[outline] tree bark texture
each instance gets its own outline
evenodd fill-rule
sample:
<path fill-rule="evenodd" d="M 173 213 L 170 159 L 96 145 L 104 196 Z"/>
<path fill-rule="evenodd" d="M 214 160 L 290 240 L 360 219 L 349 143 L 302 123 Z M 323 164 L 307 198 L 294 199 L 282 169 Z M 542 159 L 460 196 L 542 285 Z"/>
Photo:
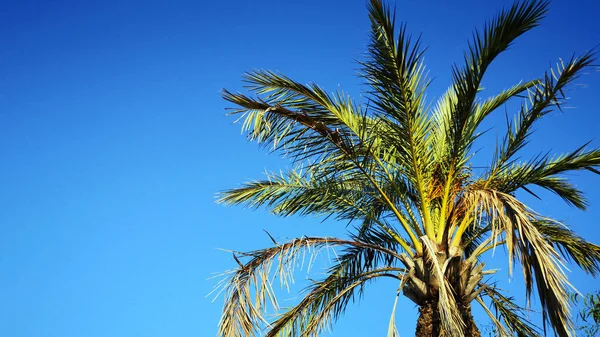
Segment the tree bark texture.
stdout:
<path fill-rule="evenodd" d="M 441 324 L 439 312 L 437 308 L 437 304 L 433 302 L 429 301 L 419 308 L 419 317 L 417 323 L 415 337 L 436 337 L 441 336 L 440 333 Z"/>
<path fill-rule="evenodd" d="M 470 305 L 465 305 L 467 306 L 461 306 L 461 312 L 463 320 L 465 324 L 465 337 L 481 337 L 481 334 L 473 318 Z"/>
<path fill-rule="evenodd" d="M 415 337 L 442 337 L 446 336 L 441 327 L 441 320 L 438 308 L 437 307 L 437 303 L 429 301 L 419 308 L 419 316 L 416 328 Z M 466 337 L 481 337 L 481 334 L 473 318 L 471 311 L 471 307 L 468 305 L 466 306 L 461 306 L 462 317 L 465 324 L 464 335 Z"/>

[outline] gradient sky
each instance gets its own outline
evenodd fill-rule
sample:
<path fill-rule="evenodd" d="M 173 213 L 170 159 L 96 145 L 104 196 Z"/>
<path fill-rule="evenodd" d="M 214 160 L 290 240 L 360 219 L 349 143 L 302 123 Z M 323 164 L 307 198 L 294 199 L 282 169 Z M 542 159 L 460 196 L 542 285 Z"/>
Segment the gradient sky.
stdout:
<path fill-rule="evenodd" d="M 361 91 L 356 62 L 365 50 L 369 27 L 364 1 L 123 1 L 9 0 L 0 2 L 0 206 L 0 337 L 94 337 L 215 336 L 223 298 L 205 297 L 217 283 L 210 276 L 236 265 L 229 254 L 218 249 L 252 250 L 271 244 L 263 228 L 279 240 L 302 235 L 344 235 L 347 224 L 313 218 L 280 219 L 265 212 L 215 205 L 215 193 L 264 176 L 262 172 L 286 167 L 286 163 L 245 140 L 233 118 L 225 116 L 226 103 L 220 98 L 220 89 L 242 90 L 241 73 L 256 68 L 276 69 L 301 82 L 313 81 L 332 91 L 340 86 L 358 98 Z M 568 58 L 600 44 L 599 2 L 556 0 L 543 25 L 521 39 L 493 65 L 483 84 L 490 94 L 519 81 L 536 78 L 561 57 Z M 479 27 L 509 1 L 397 1 L 398 17 L 430 47 L 425 57 L 433 82 L 429 98 L 437 97 L 449 85 L 450 65 L 461 60 L 463 51 L 474 27 Z M 571 108 L 552 114 L 538 125 L 530 154 L 549 151 L 567 151 L 592 139 L 592 146 L 600 146 L 597 99 L 600 88 L 600 73 L 591 71 L 569 95 Z M 367 299 L 351 308 L 329 336 L 385 335 L 396 284 L 383 282 L 366 291 Z M 584 174 L 573 177 L 588 193 L 591 206 L 587 214 L 567 207 L 550 195 L 532 207 L 564 220 L 591 241 L 600 242 L 597 220 L 600 216 L 600 177 Z M 401 300 L 398 319 L 401 336 L 412 336 L 417 312 L 409 300 Z M 595 289 L 594 280 L 574 270 L 570 279 L 583 292 Z M 505 286 L 518 297 L 519 273 Z M 490 130 L 491 140 L 503 133 L 503 123 Z M 489 150 L 493 143 L 482 144 L 482 154 Z"/>

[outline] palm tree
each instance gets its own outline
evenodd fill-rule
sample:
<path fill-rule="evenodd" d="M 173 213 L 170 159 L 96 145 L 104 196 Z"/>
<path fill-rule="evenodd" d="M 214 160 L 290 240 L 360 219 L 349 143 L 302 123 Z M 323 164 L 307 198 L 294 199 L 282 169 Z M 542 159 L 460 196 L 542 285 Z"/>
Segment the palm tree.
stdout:
<path fill-rule="evenodd" d="M 362 106 L 340 91 L 331 94 L 315 84 L 301 84 L 277 72 L 258 70 L 244 75 L 251 96 L 224 90 L 223 98 L 237 106 L 231 112 L 239 114 L 249 138 L 290 158 L 294 168 L 279 174 L 269 174 L 266 179 L 223 192 L 220 201 L 226 204 L 243 204 L 253 207 L 266 207 L 278 216 L 321 215 L 352 222 L 355 229 L 347 239 L 304 237 L 253 252 L 233 254 L 239 265 L 224 283 L 225 303 L 218 336 L 316 336 L 338 318 L 366 285 L 384 277 L 398 280 L 399 292 L 420 307 L 415 336 L 481 336 L 470 311 L 474 301 L 482 305 L 501 336 L 540 336 L 540 330 L 527 319 L 521 306 L 495 286 L 483 261 L 484 253 L 505 246 L 511 274 L 514 261 L 521 265 L 527 296 L 537 295 L 542 306 L 544 330 L 549 325 L 558 336 L 574 336 L 574 328 L 569 315 L 568 279 L 563 271 L 563 260 L 570 260 L 592 276 L 600 273 L 600 247 L 583 239 L 557 221 L 532 210 L 515 195 L 518 190 L 533 194 L 532 185 L 551 191 L 568 204 L 584 211 L 587 203 L 582 192 L 565 178 L 566 173 L 583 169 L 599 174 L 600 149 L 587 149 L 585 145 L 569 153 L 555 156 L 542 154 L 527 161 L 517 157 L 530 138 L 533 124 L 565 102 L 564 92 L 583 71 L 591 66 L 595 56 L 590 52 L 559 63 L 540 78 L 514 85 L 496 96 L 484 99 L 479 96 L 483 76 L 494 59 L 524 33 L 537 26 L 549 7 L 546 0 L 526 0 L 502 11 L 474 36 L 465 55 L 465 65 L 452 68 L 452 86 L 432 105 L 424 98 L 428 83 L 419 39 L 410 39 L 405 26 L 395 27 L 393 11 L 379 0 L 371 0 L 368 7 L 371 24 L 371 40 L 361 74 L 368 87 L 368 103 Z M 277 312 L 273 321 L 265 314 L 278 307 L 272 284 L 274 276 L 287 286 L 299 258 L 322 249 L 334 249 L 338 254 L 326 277 L 311 284 L 297 305 Z M 483 171 L 472 169 L 473 145 L 481 134 L 479 126 L 492 113 L 512 99 L 523 100 L 517 115 L 509 121 L 504 139 L 497 144 L 490 165 Z M 396 335 L 392 317 L 389 336 Z"/>

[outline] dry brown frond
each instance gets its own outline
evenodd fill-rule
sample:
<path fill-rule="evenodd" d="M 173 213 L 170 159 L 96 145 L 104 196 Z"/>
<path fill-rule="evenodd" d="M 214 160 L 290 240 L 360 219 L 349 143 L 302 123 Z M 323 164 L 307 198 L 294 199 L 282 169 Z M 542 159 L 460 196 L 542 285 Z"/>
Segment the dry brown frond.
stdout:
<path fill-rule="evenodd" d="M 522 267 L 528 300 L 535 284 L 543 310 L 543 317 L 545 324 L 548 319 L 559 336 L 572 336 L 574 328 L 570 318 L 567 289 L 572 287 L 563 271 L 564 263 L 557 251 L 538 229 L 534 222 L 539 220 L 540 216 L 511 195 L 503 193 L 490 189 L 481 189 L 468 191 L 471 202 L 475 204 L 474 211 L 478 216 L 479 221 L 475 221 L 475 225 L 479 225 L 485 216 L 488 223 L 492 224 L 491 237 L 496 238 L 504 236 L 509 257 L 509 269 L 512 274 L 512 266 L 515 259 L 519 261 Z"/>

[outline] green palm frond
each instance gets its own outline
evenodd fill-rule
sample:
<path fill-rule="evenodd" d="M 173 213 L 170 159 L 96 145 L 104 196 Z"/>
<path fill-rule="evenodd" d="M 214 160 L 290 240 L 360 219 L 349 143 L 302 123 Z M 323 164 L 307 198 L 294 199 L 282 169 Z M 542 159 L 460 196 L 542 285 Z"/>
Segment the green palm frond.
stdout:
<path fill-rule="evenodd" d="M 539 80 L 535 80 L 517 84 L 512 87 L 505 90 L 493 97 L 491 97 L 480 103 L 477 103 L 474 109 L 473 122 L 473 126 L 471 130 L 471 137 L 483 120 L 493 112 L 515 97 L 519 97 L 524 92 L 538 84 Z"/>
<path fill-rule="evenodd" d="M 450 201 L 450 192 L 457 183 L 457 178 L 461 175 L 468 160 L 468 153 L 476 137 L 475 133 L 479 125 L 488 114 L 512 97 L 518 94 L 532 83 L 528 82 L 522 86 L 516 86 L 502 93 L 495 98 L 480 104 L 476 103 L 476 96 L 480 89 L 480 84 L 487 69 L 496 57 L 510 46 L 515 39 L 537 25 L 546 12 L 547 1 L 528 1 L 530 2 L 515 3 L 511 8 L 500 13 L 497 18 L 487 25 L 482 32 L 476 32 L 466 58 L 467 63 L 462 70 L 457 67 L 453 69 L 453 85 L 438 102 L 433 114 L 435 121 L 432 135 L 433 160 L 437 165 L 441 175 L 441 183 L 444 187 L 441 201 L 439 227 L 437 237 L 439 242 L 447 229 L 445 223 L 447 212 L 447 205 Z"/>
<path fill-rule="evenodd" d="M 429 151 L 426 134 L 429 128 L 429 121 L 424 109 L 424 93 L 427 86 L 422 60 L 423 52 L 420 48 L 418 39 L 414 43 L 406 33 L 406 26 L 400 29 L 397 36 L 394 24 L 394 19 L 391 10 L 380 1 L 371 1 L 368 7 L 371 21 L 371 43 L 369 47 L 368 60 L 362 63 L 364 76 L 370 88 L 370 101 L 373 105 L 376 114 L 392 118 L 381 118 L 385 125 L 391 132 L 387 134 L 391 141 L 387 142 L 399 157 L 398 163 L 405 172 L 406 177 L 412 184 L 420 197 L 421 203 L 420 212 L 423 217 L 423 227 L 428 236 L 432 236 L 434 230 L 429 207 L 430 202 L 426 186 L 429 178 L 424 167 L 428 161 Z"/>
<path fill-rule="evenodd" d="M 476 31 L 466 56 L 466 65 L 462 68 L 455 67 L 453 71 L 453 90 L 456 98 L 452 103 L 453 107 L 450 111 L 452 115 L 450 127 L 448 131 L 450 158 L 462 161 L 473 142 L 471 138 L 482 118 L 475 113 L 476 106 L 476 96 L 480 89 L 481 82 L 486 71 L 497 56 L 510 47 L 514 40 L 539 24 L 546 12 L 548 5 L 548 1 L 524 1 L 516 3 L 509 8 L 503 11 L 480 32 Z"/>
<path fill-rule="evenodd" d="M 286 216 L 293 215 L 323 214 L 334 215 L 339 219 L 349 220 L 357 218 L 368 218 L 376 220 L 381 216 L 381 212 L 389 212 L 389 209 L 377 190 L 371 187 L 369 183 L 365 184 L 364 178 L 354 172 L 350 172 L 344 175 L 339 172 L 334 176 L 321 176 L 322 172 L 315 172 L 314 167 L 277 174 L 273 173 L 267 175 L 266 180 L 247 183 L 242 187 L 221 192 L 218 202 L 231 205 L 244 204 L 254 208 L 266 205 L 274 214 Z M 401 208 L 403 204 L 410 205 L 415 197 L 414 193 L 404 181 L 397 179 L 394 184 L 393 189 L 388 185 L 385 192 L 394 198 L 393 203 Z M 376 209 L 381 210 L 376 215 L 372 212 Z M 384 180 L 377 183 L 384 185 Z M 381 176 L 381 180 L 388 179 Z M 318 171 L 322 171 L 320 166 Z"/>
<path fill-rule="evenodd" d="M 453 85 L 438 102 L 433 114 L 435 121 L 432 134 L 433 161 L 438 165 L 442 177 L 441 181 L 444 191 L 441 203 L 439 226 L 437 238 L 440 241 L 446 229 L 445 222 L 447 214 L 447 205 L 450 200 L 450 192 L 468 161 L 469 151 L 476 138 L 476 130 L 486 116 L 509 99 L 522 92 L 532 82 L 528 82 L 522 86 L 516 86 L 481 104 L 477 103 L 476 96 L 480 89 L 481 82 L 486 71 L 496 57 L 510 46 L 514 40 L 529 30 L 537 26 L 547 10 L 548 1 L 525 1 L 520 3 L 516 3 L 509 9 L 503 11 L 480 32 L 475 32 L 473 41 L 466 56 L 466 64 L 463 68 L 453 67 Z"/>
<path fill-rule="evenodd" d="M 382 205 L 376 193 L 364 193 L 366 188 L 361 180 L 349 178 L 345 179 L 328 179 L 327 177 L 313 178 L 312 170 L 308 169 L 303 171 L 291 171 L 279 174 L 269 174 L 266 180 L 246 183 L 243 187 L 222 192 L 218 202 L 228 204 L 245 204 L 254 208 L 266 206 L 275 214 L 285 216 L 298 214 L 303 215 L 313 214 L 320 215 L 334 214 L 339 219 L 370 218 L 377 221 L 378 216 L 373 214 L 371 209 L 375 209 Z"/>
<path fill-rule="evenodd" d="M 260 95 L 266 95 L 269 102 L 280 104 L 283 106 L 314 114 L 318 114 L 325 118 L 330 117 L 326 124 L 332 126 L 343 127 L 353 131 L 356 137 L 360 138 L 366 136 L 364 119 L 367 118 L 358 107 L 354 106 L 353 101 L 345 94 L 341 91 L 332 96 L 316 84 L 304 85 L 295 81 L 281 74 L 266 70 L 256 70 L 245 75 L 245 80 L 248 85 L 248 89 Z"/>
<path fill-rule="evenodd" d="M 575 262 L 579 267 L 596 278 L 600 273 L 600 246 L 594 244 L 589 242 L 577 235 L 567 227 L 557 222 L 546 219 L 542 219 L 534 222 L 534 224 L 549 243 L 555 246 L 564 258 Z"/>
<path fill-rule="evenodd" d="M 262 144 L 271 144 L 277 149 L 283 149 L 285 153 L 294 159 L 299 160 L 316 157 L 320 154 L 334 155 L 342 158 L 353 154 L 356 144 L 352 142 L 352 134 L 344 133 L 336 126 L 340 123 L 331 124 L 335 117 L 331 114 L 322 115 L 321 110 L 313 111 L 289 109 L 276 101 L 272 102 L 262 99 L 251 98 L 241 94 L 237 94 L 224 90 L 223 98 L 239 106 L 239 108 L 232 110 L 232 114 L 241 114 L 244 118 L 243 130 L 248 132 L 250 139 Z"/>
<path fill-rule="evenodd" d="M 437 164 L 442 166 L 451 164 L 445 162 L 450 155 L 450 151 L 447 147 L 448 141 L 447 137 L 451 133 L 450 129 L 453 111 L 455 103 L 458 98 L 455 90 L 451 87 L 441 97 L 437 102 L 432 113 L 432 148 L 435 150 L 433 155 Z M 468 137 L 464 136 L 473 140 L 479 135 L 475 133 L 477 128 L 486 117 L 512 99 L 519 96 L 539 83 L 538 79 L 522 83 L 517 84 L 512 87 L 505 90 L 495 96 L 491 97 L 480 103 L 475 103 L 473 110 L 473 115 Z M 463 163 L 456 166 L 462 166 L 467 158 L 463 158 Z M 447 175 L 447 170 L 443 172 Z M 444 167 L 446 170 L 450 167 Z"/>
<path fill-rule="evenodd" d="M 506 193 L 511 193 L 521 188 L 527 188 L 528 185 L 533 185 L 541 187 L 551 191 L 558 195 L 567 203 L 581 209 L 586 210 L 587 203 L 582 192 L 571 184 L 561 175 L 578 170 L 588 170 L 593 172 L 599 174 L 598 168 L 600 168 L 600 149 L 595 149 L 586 151 L 584 147 L 580 148 L 568 154 L 552 158 L 546 155 L 529 162 L 517 164 L 503 169 L 497 174 L 495 180 L 491 185 L 495 188 Z"/>
<path fill-rule="evenodd" d="M 378 190 L 384 201 L 401 223 L 408 234 L 413 245 L 418 248 L 420 244 L 409 221 L 408 216 L 399 210 L 393 202 L 391 197 L 385 193 L 371 170 L 374 163 L 385 171 L 386 169 L 379 159 L 379 153 L 373 154 L 372 147 L 378 144 L 376 138 L 366 142 L 356 138 L 357 134 L 349 129 L 333 127 L 327 122 L 336 114 L 331 113 L 333 109 L 325 110 L 329 113 L 324 117 L 321 111 L 312 111 L 312 115 L 305 111 L 295 111 L 275 102 L 269 102 L 250 98 L 241 94 L 234 94 L 224 90 L 223 97 L 241 107 L 233 112 L 245 114 L 244 129 L 255 139 L 260 143 L 281 143 L 281 147 L 296 159 L 300 158 L 311 159 L 325 166 L 330 163 L 336 163 L 334 172 L 339 171 L 339 163 L 346 169 L 359 172 L 374 188 Z M 313 87 L 313 94 L 324 100 L 324 96 L 319 94 L 317 87 Z M 367 118 L 360 116 L 361 123 L 366 123 Z M 285 77 L 280 79 L 287 84 Z M 351 108 L 349 103 L 345 108 Z M 272 89 L 266 88 L 267 93 Z M 271 82 L 276 82 L 271 78 Z"/>
<path fill-rule="evenodd" d="M 360 291 L 366 282 L 382 277 L 400 278 L 396 275 L 403 269 L 393 268 L 382 268 L 357 275 L 349 276 L 343 276 L 332 274 L 325 280 L 317 283 L 313 286 L 311 291 L 306 294 L 298 305 L 288 310 L 279 318 L 273 324 L 269 331 L 267 332 L 266 337 L 284 336 L 316 336 L 325 329 L 343 313 L 347 305 L 354 297 L 357 290 Z"/>
<path fill-rule="evenodd" d="M 268 206 L 274 214 L 285 216 L 297 214 L 302 215 L 314 214 L 319 215 L 332 215 L 341 220 L 350 220 L 359 219 L 368 220 L 392 235 L 395 241 L 401 244 L 407 253 L 412 254 L 410 246 L 402 236 L 382 219 L 382 210 L 388 210 L 386 200 L 381 200 L 379 191 L 374 190 L 370 193 L 365 193 L 371 186 L 362 186 L 363 180 L 351 179 L 329 178 L 314 179 L 311 174 L 312 170 L 307 170 L 303 172 L 290 171 L 285 175 L 271 175 L 268 180 L 248 183 L 243 187 L 223 192 L 218 202 L 229 204 L 246 204 L 251 207 Z M 404 202 L 401 195 L 397 197 Z"/>
<path fill-rule="evenodd" d="M 490 300 L 489 308 L 482 299 L 478 297 L 478 301 L 490 317 L 495 326 L 498 333 L 502 336 L 514 336 L 515 334 L 520 337 L 542 337 L 539 327 L 535 326 L 530 320 L 526 318 L 527 313 L 527 309 L 517 305 L 514 298 L 503 295 L 497 287 L 488 285 L 482 293 Z M 490 310 L 491 308 L 495 314 Z"/>
<path fill-rule="evenodd" d="M 327 278 L 311 285 L 300 303 L 288 310 L 275 321 L 266 336 L 277 336 L 281 334 L 287 336 L 306 336 L 318 333 L 326 328 L 344 312 L 347 305 L 354 300 L 357 295 L 361 296 L 366 283 L 381 277 L 389 277 L 399 279 L 407 272 L 404 268 L 395 266 L 400 262 L 400 256 L 396 254 L 390 237 L 386 237 L 385 231 L 377 235 L 371 234 L 353 238 L 357 244 L 344 246 L 338 253 L 336 263 L 328 269 Z"/>
<path fill-rule="evenodd" d="M 371 1 L 368 6 L 371 23 L 371 41 L 368 52 L 368 61 L 362 62 L 363 68 L 363 75 L 371 89 L 372 101 L 377 112 L 392 117 L 405 131 L 404 137 L 412 137 L 411 130 L 415 121 L 419 120 L 419 116 L 423 111 L 424 90 L 427 86 L 427 81 L 424 76 L 424 70 L 422 60 L 423 52 L 420 47 L 419 39 L 413 42 L 406 32 L 406 27 L 401 27 L 396 37 L 395 20 L 390 8 L 379 1 Z"/>
<path fill-rule="evenodd" d="M 528 139 L 531 135 L 533 124 L 542 117 L 548 114 L 554 108 L 560 108 L 565 98 L 564 94 L 564 90 L 578 78 L 582 72 L 593 64 L 594 60 L 594 52 L 589 52 L 578 58 L 573 57 L 565 63 L 561 60 L 557 67 L 546 73 L 543 80 L 535 88 L 529 95 L 529 104 L 523 104 L 519 113 L 514 122 L 509 124 L 507 132 L 503 144 L 494 158 L 494 161 L 491 166 L 488 180 L 493 180 L 501 169 L 513 164 L 512 160 L 516 153 L 527 144 Z"/>

